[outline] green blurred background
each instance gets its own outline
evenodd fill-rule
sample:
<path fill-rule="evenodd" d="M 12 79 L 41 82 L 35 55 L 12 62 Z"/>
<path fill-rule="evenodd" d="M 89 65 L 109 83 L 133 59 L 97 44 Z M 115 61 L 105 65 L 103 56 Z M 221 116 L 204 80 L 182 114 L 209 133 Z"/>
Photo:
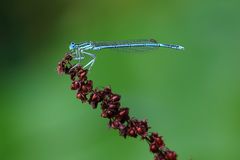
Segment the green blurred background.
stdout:
<path fill-rule="evenodd" d="M 240 54 L 240 47 L 239 43 L 240 31 L 239 9 L 240 1 L 228 0 L 171 0 L 123 0 L 119 1 L 105 0 L 89 0 L 75 1 L 59 0 L 55 2 L 46 0 L 38 1 L 2 1 L 0 14 L 1 18 L 0 32 L 1 58 L 1 67 L 0 140 L 0 160 L 93 160 L 97 159 L 112 160 L 130 160 L 137 159 L 148 160 L 153 159 L 153 155 L 149 152 L 148 145 L 139 139 L 123 138 L 118 136 L 118 132 L 107 128 L 107 120 L 100 117 L 100 110 L 92 110 L 88 105 L 84 105 L 75 98 L 75 93 L 69 89 L 70 81 L 68 76 L 58 76 L 56 72 L 57 63 L 68 49 L 68 45 L 72 41 L 78 42 L 90 40 L 118 40 L 154 38 L 163 43 L 176 43 L 185 46 L 186 50 L 182 52 L 163 48 L 142 54 L 114 54 L 110 51 L 102 51 L 97 54 L 97 59 L 89 78 L 94 80 L 94 86 L 100 87 L 111 85 L 113 91 L 122 94 L 122 105 L 130 107 L 130 114 L 141 119 L 147 118 L 153 130 L 163 135 L 167 146 L 177 152 L 180 159 L 189 160 L 213 160 L 240 159 L 239 147 L 240 139 Z"/>

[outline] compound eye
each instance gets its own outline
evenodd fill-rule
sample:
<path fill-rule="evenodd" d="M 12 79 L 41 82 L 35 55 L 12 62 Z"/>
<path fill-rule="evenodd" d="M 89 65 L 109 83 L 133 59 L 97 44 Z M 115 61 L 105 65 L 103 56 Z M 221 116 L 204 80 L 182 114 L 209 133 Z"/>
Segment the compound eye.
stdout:
<path fill-rule="evenodd" d="M 71 50 L 75 49 L 75 43 L 73 42 L 71 42 L 69 48 Z"/>

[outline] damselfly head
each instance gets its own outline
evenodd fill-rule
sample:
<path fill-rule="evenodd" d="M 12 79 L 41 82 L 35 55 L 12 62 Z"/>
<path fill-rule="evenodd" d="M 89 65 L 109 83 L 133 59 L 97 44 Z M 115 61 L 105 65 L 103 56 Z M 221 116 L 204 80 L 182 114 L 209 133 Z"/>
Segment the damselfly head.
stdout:
<path fill-rule="evenodd" d="M 75 49 L 76 48 L 76 44 L 73 42 L 71 42 L 69 46 L 69 50 L 71 51 Z"/>

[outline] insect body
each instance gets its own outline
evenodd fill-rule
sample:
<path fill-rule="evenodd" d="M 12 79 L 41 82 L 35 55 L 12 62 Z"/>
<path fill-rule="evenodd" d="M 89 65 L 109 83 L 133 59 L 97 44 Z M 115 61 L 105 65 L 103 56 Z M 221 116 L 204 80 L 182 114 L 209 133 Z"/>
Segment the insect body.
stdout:
<path fill-rule="evenodd" d="M 183 46 L 170 44 L 165 44 L 159 43 L 155 40 L 153 39 L 149 39 L 151 40 L 143 40 L 123 41 L 116 41 L 96 42 L 84 42 L 77 44 L 73 42 L 71 42 L 69 48 L 75 60 L 78 60 L 80 65 L 81 62 L 85 57 L 86 54 L 92 58 L 83 68 L 87 68 L 90 70 L 92 67 L 95 61 L 96 57 L 96 55 L 88 52 L 89 50 L 93 50 L 112 49 L 120 48 L 137 49 L 144 49 L 157 48 L 162 47 L 175 49 L 179 50 L 183 50 L 184 48 Z"/>

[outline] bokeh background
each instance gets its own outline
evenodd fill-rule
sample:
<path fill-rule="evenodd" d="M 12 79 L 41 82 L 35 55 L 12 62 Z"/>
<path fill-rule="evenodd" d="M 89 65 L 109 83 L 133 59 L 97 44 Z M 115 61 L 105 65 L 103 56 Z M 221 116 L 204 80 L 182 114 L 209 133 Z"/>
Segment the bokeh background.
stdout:
<path fill-rule="evenodd" d="M 153 155 L 149 152 L 148 145 L 139 139 L 121 138 L 116 131 L 107 128 L 107 120 L 100 118 L 100 110 L 92 110 L 90 106 L 82 103 L 75 99 L 75 92 L 71 91 L 69 77 L 56 75 L 56 64 L 68 50 L 68 46 L 71 41 L 79 42 L 84 41 L 139 39 L 154 38 L 163 43 L 176 43 L 185 46 L 186 50 L 182 52 L 163 48 L 141 54 L 115 54 L 111 51 L 102 51 L 97 54 L 97 59 L 89 78 L 93 80 L 95 86 L 100 87 L 111 85 L 113 91 L 122 94 L 122 105 L 130 107 L 130 114 L 141 119 L 147 118 L 153 130 L 163 135 L 167 146 L 178 153 L 180 160 L 211 160 L 240 159 L 239 146 L 240 124 L 240 48 L 239 41 L 240 33 L 239 8 L 240 2 L 232 0 L 171 0 L 123 0 L 119 1 L 107 0 L 92 0 L 70 1 L 65 0 L 51 1 L 46 0 L 38 1 L 23 0 L 2 2 L 0 13 L 1 18 L 0 31 L 1 74 L 0 85 L 0 160 L 93 160 L 98 159 L 113 160 L 153 159 Z"/>

